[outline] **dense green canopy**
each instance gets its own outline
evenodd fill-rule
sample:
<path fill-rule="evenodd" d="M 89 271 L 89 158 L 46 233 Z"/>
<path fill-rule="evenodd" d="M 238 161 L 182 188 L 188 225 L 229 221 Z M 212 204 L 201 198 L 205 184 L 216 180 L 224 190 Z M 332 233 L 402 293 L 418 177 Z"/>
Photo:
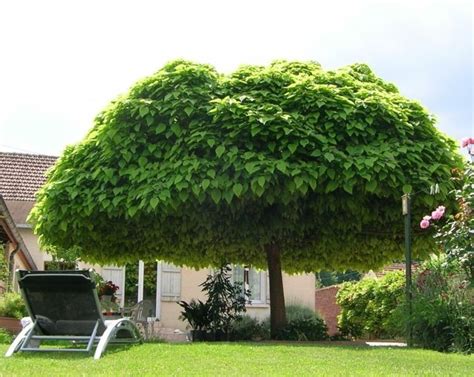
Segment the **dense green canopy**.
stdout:
<path fill-rule="evenodd" d="M 318 63 L 276 61 L 268 67 L 244 66 L 229 75 L 220 75 L 211 66 L 176 60 L 133 86 L 128 93 L 113 101 L 95 120 L 94 126 L 82 143 L 68 148 L 50 173 L 31 216 L 42 243 L 66 248 L 80 246 L 82 259 L 99 262 L 120 262 L 156 258 L 197 267 L 225 262 L 244 263 L 264 267 L 266 263 L 263 245 L 275 242 L 281 248 L 283 268 L 288 271 L 313 271 L 318 269 L 369 268 L 401 256 L 402 224 L 400 197 L 404 190 L 422 191 L 415 199 L 415 214 L 421 215 L 446 196 L 451 187 L 451 168 L 462 164 L 454 143 L 434 128 L 435 120 L 417 103 L 401 96 L 396 87 L 377 78 L 366 65 L 356 64 L 334 71 L 324 71 Z M 429 195 L 429 186 L 439 182 L 441 191 L 437 198 Z"/>

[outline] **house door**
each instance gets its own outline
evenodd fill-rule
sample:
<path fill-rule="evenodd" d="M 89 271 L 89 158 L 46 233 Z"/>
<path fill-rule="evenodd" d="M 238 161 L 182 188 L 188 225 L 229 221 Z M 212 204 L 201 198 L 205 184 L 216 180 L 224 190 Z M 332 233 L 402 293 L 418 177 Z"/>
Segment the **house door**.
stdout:
<path fill-rule="evenodd" d="M 103 266 L 101 276 L 107 281 L 111 281 L 120 288 L 116 291 L 116 295 L 119 300 L 120 306 L 123 307 L 125 298 L 124 290 L 125 286 L 125 267 L 109 266 Z"/>

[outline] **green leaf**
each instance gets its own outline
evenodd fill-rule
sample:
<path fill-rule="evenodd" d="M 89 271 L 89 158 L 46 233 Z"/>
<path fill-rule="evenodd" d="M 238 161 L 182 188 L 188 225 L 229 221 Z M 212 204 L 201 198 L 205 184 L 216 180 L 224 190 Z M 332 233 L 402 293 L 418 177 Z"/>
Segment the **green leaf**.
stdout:
<path fill-rule="evenodd" d="M 178 137 L 180 136 L 182 132 L 181 128 L 178 123 L 173 123 L 171 126 L 171 131 Z"/>
<path fill-rule="evenodd" d="M 218 204 L 220 202 L 221 198 L 221 194 L 220 190 L 216 189 L 213 189 L 211 192 L 211 197 L 215 204 Z"/>
<path fill-rule="evenodd" d="M 192 107 L 188 106 L 186 108 L 185 106 L 184 112 L 189 116 L 193 113 L 194 109 Z"/>
<path fill-rule="evenodd" d="M 286 173 L 287 171 L 287 163 L 284 161 L 281 160 L 277 162 L 276 167 L 277 169 L 283 173 Z"/>
<path fill-rule="evenodd" d="M 260 176 L 257 180 L 257 181 L 260 186 L 260 187 L 264 188 L 266 179 L 264 178 L 266 177 Z"/>
<path fill-rule="evenodd" d="M 148 126 L 150 126 L 154 123 L 154 119 L 153 116 L 150 115 L 146 117 L 146 122 Z"/>
<path fill-rule="evenodd" d="M 138 207 L 134 206 L 129 206 L 127 212 L 130 218 L 134 217 L 134 216 L 137 212 L 138 211 Z"/>
<path fill-rule="evenodd" d="M 151 205 L 152 209 L 155 209 L 158 203 L 159 203 L 159 199 L 157 198 L 152 198 L 150 201 L 150 207 Z"/>
<path fill-rule="evenodd" d="M 228 204 L 231 204 L 233 196 L 233 192 L 230 190 L 228 190 L 224 192 L 223 196 L 225 200 Z"/>
<path fill-rule="evenodd" d="M 208 179 L 204 179 L 202 182 L 202 186 L 203 190 L 205 190 L 209 187 L 210 183 L 210 180 Z"/>
<path fill-rule="evenodd" d="M 215 145 L 215 140 L 213 139 L 209 139 L 208 138 L 207 143 L 211 148 Z"/>
<path fill-rule="evenodd" d="M 367 182 L 365 186 L 367 191 L 370 192 L 374 192 L 377 187 L 377 182 L 376 180 L 372 180 L 368 182 Z"/>
<path fill-rule="evenodd" d="M 288 145 L 288 148 L 293 155 L 296 150 L 297 150 L 298 146 L 295 142 L 294 144 L 292 144 Z"/>
<path fill-rule="evenodd" d="M 147 106 L 143 105 L 141 107 L 140 105 L 139 112 L 140 116 L 143 117 L 149 113 L 149 108 Z"/>
<path fill-rule="evenodd" d="M 233 190 L 234 194 L 238 197 L 240 197 L 242 193 L 243 187 L 240 183 L 236 183 L 235 185 L 234 183 Z"/>
<path fill-rule="evenodd" d="M 404 184 L 406 185 L 403 185 L 402 190 L 404 194 L 410 194 L 412 191 L 412 186 L 408 184 Z"/>
<path fill-rule="evenodd" d="M 325 154 L 324 152 L 324 157 L 325 157 L 327 161 L 331 162 L 335 159 L 334 155 L 330 152 L 326 152 Z"/>
<path fill-rule="evenodd" d="M 345 181 L 343 185 L 343 189 L 350 194 L 354 193 L 353 192 L 353 183 L 350 181 Z"/>
<path fill-rule="evenodd" d="M 216 155 L 219 159 L 225 151 L 225 147 L 221 145 L 216 148 Z"/>
<path fill-rule="evenodd" d="M 164 132 L 166 129 L 166 125 L 162 123 L 160 123 L 157 127 L 155 131 L 156 134 L 160 134 Z"/>
<path fill-rule="evenodd" d="M 216 171 L 214 169 L 210 169 L 207 171 L 207 175 L 213 179 L 216 177 Z"/>
<path fill-rule="evenodd" d="M 335 181 L 330 181 L 326 187 L 326 193 L 328 193 L 333 191 L 338 187 L 338 183 Z"/>
<path fill-rule="evenodd" d="M 254 162 L 249 162 L 244 165 L 245 170 L 250 174 L 252 174 L 256 171 L 258 170 L 257 164 Z"/>
<path fill-rule="evenodd" d="M 298 176 L 294 178 L 294 181 L 297 189 L 299 189 L 302 185 L 304 182 L 303 178 L 302 178 Z"/>

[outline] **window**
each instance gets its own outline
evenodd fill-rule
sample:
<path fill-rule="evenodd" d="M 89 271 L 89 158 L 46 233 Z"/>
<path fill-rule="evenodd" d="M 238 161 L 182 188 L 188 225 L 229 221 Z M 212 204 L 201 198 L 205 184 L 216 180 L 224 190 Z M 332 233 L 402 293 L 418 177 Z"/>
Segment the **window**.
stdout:
<path fill-rule="evenodd" d="M 177 267 L 172 264 L 161 262 L 161 295 L 163 301 L 179 301 L 181 294 L 181 268 Z"/>
<path fill-rule="evenodd" d="M 266 296 L 267 298 L 267 276 L 266 272 L 257 270 L 258 269 L 253 268 L 234 265 L 233 270 L 232 277 L 234 282 L 240 282 L 244 283 L 244 287 L 250 290 L 250 296 L 249 298 L 250 304 L 267 304 Z"/>

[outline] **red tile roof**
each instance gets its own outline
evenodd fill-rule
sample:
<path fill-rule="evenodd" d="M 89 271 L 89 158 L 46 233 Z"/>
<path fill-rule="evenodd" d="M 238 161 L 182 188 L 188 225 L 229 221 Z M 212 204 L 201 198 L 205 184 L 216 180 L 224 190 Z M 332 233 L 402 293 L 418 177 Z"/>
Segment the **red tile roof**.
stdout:
<path fill-rule="evenodd" d="M 4 152 L 0 152 L 0 193 L 5 200 L 35 201 L 35 194 L 45 181 L 45 173 L 56 161 L 58 157 L 52 156 Z"/>

